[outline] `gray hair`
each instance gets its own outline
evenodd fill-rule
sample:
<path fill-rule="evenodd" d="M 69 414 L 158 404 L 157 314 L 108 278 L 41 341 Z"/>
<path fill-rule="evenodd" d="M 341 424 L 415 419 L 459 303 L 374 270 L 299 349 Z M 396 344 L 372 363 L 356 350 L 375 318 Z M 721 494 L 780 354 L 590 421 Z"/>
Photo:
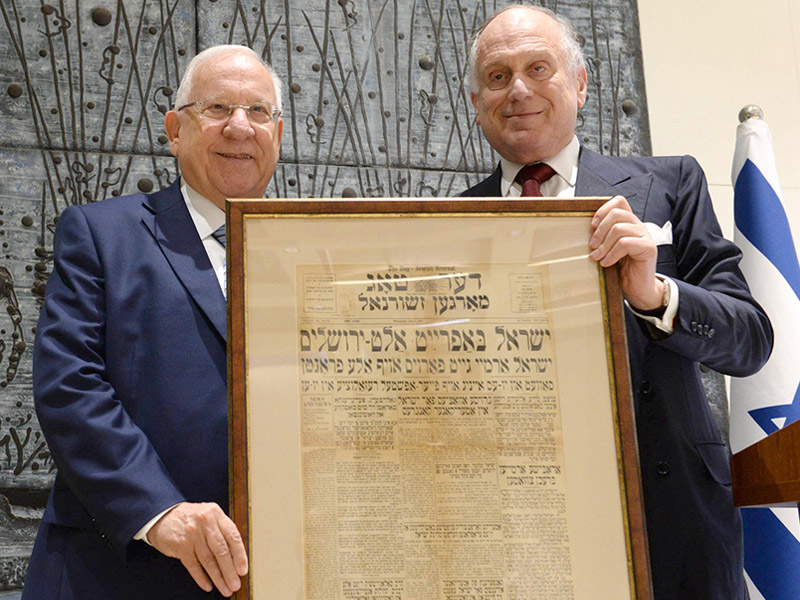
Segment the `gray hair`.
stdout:
<path fill-rule="evenodd" d="M 218 45 L 209 48 L 199 53 L 190 61 L 182 78 L 176 94 L 174 106 L 179 107 L 188 103 L 192 90 L 195 72 L 200 65 L 208 60 L 220 54 L 236 52 L 251 56 L 264 66 L 271 78 L 274 87 L 276 100 L 276 108 L 282 109 L 282 82 L 275 73 L 270 64 L 249 47 L 241 45 Z"/>
<path fill-rule="evenodd" d="M 487 18 L 470 39 L 469 43 L 468 66 L 468 80 L 471 92 L 477 93 L 479 89 L 477 74 L 478 46 L 479 38 L 491 22 L 507 11 L 521 8 L 544 14 L 555 20 L 559 27 L 561 36 L 561 47 L 567 61 L 567 66 L 571 73 L 575 73 L 584 63 L 584 57 L 578 33 L 574 27 L 566 18 L 555 13 L 550 9 L 539 6 L 515 4 L 500 9 Z"/>

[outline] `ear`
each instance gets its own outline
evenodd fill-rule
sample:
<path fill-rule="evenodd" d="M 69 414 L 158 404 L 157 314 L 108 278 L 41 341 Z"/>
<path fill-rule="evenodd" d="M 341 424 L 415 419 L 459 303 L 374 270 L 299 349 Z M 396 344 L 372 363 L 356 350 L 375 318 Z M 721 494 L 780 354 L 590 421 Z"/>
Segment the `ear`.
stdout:
<path fill-rule="evenodd" d="M 587 74 L 585 66 L 582 65 L 578 70 L 576 76 L 578 108 L 580 108 L 585 104 L 587 97 Z"/>
<path fill-rule="evenodd" d="M 276 148 L 280 148 L 282 137 L 284 122 L 282 118 L 277 122 L 276 134 L 275 138 Z"/>
<path fill-rule="evenodd" d="M 476 117 L 476 123 L 480 125 L 480 113 L 478 109 L 478 94 L 472 91 L 470 94 L 471 101 L 475 111 Z"/>
<path fill-rule="evenodd" d="M 165 116 L 164 123 L 165 130 L 170 143 L 170 151 L 173 156 L 178 157 L 179 143 L 180 117 L 179 113 L 176 111 L 168 111 Z"/>

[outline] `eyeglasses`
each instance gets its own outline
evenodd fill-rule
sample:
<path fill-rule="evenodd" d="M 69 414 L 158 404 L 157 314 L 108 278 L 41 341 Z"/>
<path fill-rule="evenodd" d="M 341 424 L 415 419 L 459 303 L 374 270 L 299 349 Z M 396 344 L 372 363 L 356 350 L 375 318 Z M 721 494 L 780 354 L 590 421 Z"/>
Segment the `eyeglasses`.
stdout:
<path fill-rule="evenodd" d="M 232 104 L 227 104 L 214 100 L 206 100 L 192 102 L 179 107 L 178 111 L 191 107 L 196 107 L 202 116 L 210 120 L 222 122 L 228 120 L 235 109 L 240 108 L 244 109 L 250 122 L 261 125 L 265 125 L 279 118 L 282 112 L 279 108 L 272 107 L 268 104 L 264 103 L 257 103 L 252 105 Z"/>

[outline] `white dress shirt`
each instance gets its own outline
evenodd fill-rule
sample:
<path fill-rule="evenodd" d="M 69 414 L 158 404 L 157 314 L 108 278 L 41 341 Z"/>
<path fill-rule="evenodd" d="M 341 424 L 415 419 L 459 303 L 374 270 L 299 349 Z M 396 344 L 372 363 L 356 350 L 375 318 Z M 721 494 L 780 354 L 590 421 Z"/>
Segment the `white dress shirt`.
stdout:
<path fill-rule="evenodd" d="M 541 184 L 540 189 L 542 196 L 568 198 L 575 196 L 580 146 L 576 136 L 573 136 L 571 142 L 556 155 L 542 162 L 548 165 L 555 171 L 555 175 Z M 506 197 L 521 197 L 522 186 L 514 181 L 517 174 L 525 165 L 513 163 L 501 157 L 501 196 Z"/>
<path fill-rule="evenodd" d="M 212 235 L 219 227 L 225 224 L 225 212 L 218 207 L 212 202 L 201 195 L 188 185 L 184 179 L 181 186 L 181 191 L 188 210 L 209 258 L 223 292 L 226 296 L 226 249 Z"/>

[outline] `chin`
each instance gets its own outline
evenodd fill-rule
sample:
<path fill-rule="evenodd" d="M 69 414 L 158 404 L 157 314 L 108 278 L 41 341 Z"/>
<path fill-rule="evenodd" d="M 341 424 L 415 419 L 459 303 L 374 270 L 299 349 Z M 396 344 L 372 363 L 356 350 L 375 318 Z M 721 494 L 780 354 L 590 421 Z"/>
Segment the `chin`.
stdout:
<path fill-rule="evenodd" d="M 530 164 L 548 158 L 547 156 L 541 156 L 538 152 L 531 150 L 530 146 L 525 147 L 520 149 L 516 149 L 503 155 L 506 159 L 514 163 L 523 165 Z"/>
<path fill-rule="evenodd" d="M 240 181 L 226 182 L 218 188 L 229 198 L 249 198 L 260 197 L 263 193 L 259 194 L 259 186 L 250 184 L 239 180 Z"/>
<path fill-rule="evenodd" d="M 226 198 L 236 199 L 253 198 L 261 198 L 264 196 L 263 192 L 261 193 L 251 190 L 233 190 L 226 193 Z"/>

